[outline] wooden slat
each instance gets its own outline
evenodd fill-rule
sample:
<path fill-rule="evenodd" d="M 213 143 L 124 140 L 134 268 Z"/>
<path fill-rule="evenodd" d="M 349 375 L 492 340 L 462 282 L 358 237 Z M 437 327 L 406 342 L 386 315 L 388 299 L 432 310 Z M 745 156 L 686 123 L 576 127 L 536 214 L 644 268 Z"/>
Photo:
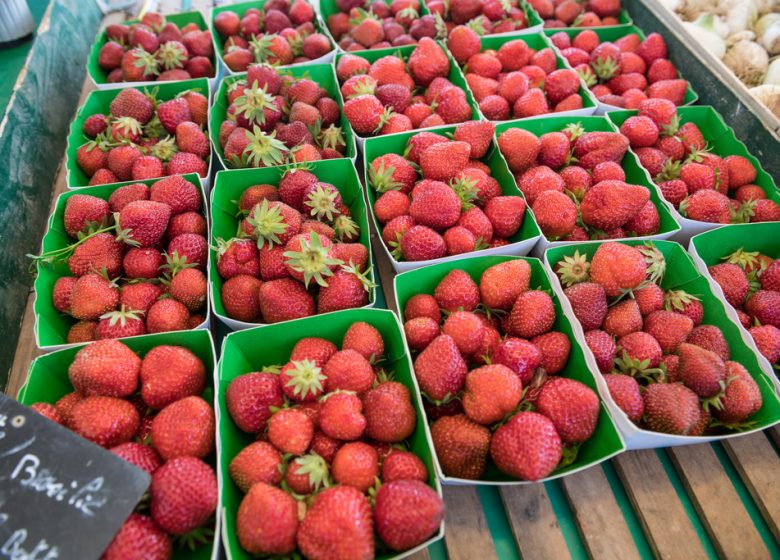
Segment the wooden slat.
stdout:
<path fill-rule="evenodd" d="M 497 558 L 496 551 L 482 506 L 476 488 L 472 486 L 445 486 L 443 490 L 445 505 L 445 543 L 449 560 L 488 560 Z"/>
<path fill-rule="evenodd" d="M 574 511 L 578 528 L 590 557 L 599 560 L 622 560 L 639 559 L 640 556 L 602 467 L 598 465 L 561 479 L 569 502 Z"/>
<path fill-rule="evenodd" d="M 700 541 L 654 449 L 624 453 L 616 458 L 613 463 L 643 527 L 644 532 L 655 556 L 664 559 L 684 558 L 688 560 L 693 560 L 707 557 Z"/>
<path fill-rule="evenodd" d="M 775 426 L 765 431 L 769 437 L 771 437 L 775 444 L 775 445 L 780 446 L 780 426 Z"/>
<path fill-rule="evenodd" d="M 729 559 L 748 560 L 769 558 L 769 553 L 727 474 L 720 463 L 712 447 L 706 443 L 692 446 L 670 448 L 669 453 L 697 511 L 720 557 Z"/>
<path fill-rule="evenodd" d="M 780 486 L 777 479 L 780 474 L 780 458 L 764 434 L 757 433 L 723 441 L 723 445 L 731 460 L 751 494 L 763 517 L 772 532 L 775 539 L 780 543 Z"/>
<path fill-rule="evenodd" d="M 410 560 L 430 560 L 430 555 L 428 551 L 428 549 L 424 549 L 411 555 L 407 557 Z"/>
<path fill-rule="evenodd" d="M 508 486 L 500 489 L 500 495 L 519 551 L 523 558 L 546 560 L 562 560 L 571 557 L 556 516 L 552 508 L 550 500 L 543 484 L 533 484 L 520 486 Z"/>

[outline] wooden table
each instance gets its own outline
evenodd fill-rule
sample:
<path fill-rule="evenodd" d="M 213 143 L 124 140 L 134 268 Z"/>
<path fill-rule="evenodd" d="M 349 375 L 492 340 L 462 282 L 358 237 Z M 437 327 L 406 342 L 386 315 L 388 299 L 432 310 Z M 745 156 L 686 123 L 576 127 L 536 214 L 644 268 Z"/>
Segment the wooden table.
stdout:
<path fill-rule="evenodd" d="M 445 540 L 414 556 L 415 560 L 427 558 L 461 560 L 586 558 L 625 560 L 654 557 L 689 560 L 720 557 L 741 560 L 780 558 L 780 430 L 776 427 L 765 432 L 717 443 L 667 449 L 626 452 L 613 460 L 551 483 L 504 487 L 446 486 L 443 491 L 447 505 Z M 32 293 L 30 294 L 6 393 L 16 395 L 25 379 L 30 360 L 38 354 L 33 337 Z M 392 269 L 373 234 L 377 264 L 387 305 L 394 309 Z M 61 166 L 54 187 L 55 196 L 66 190 L 65 169 Z M 162 11 L 177 11 L 180 2 L 162 2 Z M 94 88 L 87 79 L 82 89 L 81 100 Z M 200 9 L 210 2 L 192 1 L 192 9 Z M 122 16 L 108 15 L 110 21 L 120 21 Z"/>

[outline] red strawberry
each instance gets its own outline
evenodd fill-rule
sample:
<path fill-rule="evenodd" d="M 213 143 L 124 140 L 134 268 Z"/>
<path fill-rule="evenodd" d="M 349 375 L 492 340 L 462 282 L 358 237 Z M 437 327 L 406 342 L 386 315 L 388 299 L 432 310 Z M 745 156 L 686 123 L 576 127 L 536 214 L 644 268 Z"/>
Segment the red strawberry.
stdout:
<path fill-rule="evenodd" d="M 442 181 L 446 181 L 452 178 L 468 164 L 471 150 L 470 144 L 460 141 L 455 141 L 447 143 L 437 143 L 429 146 L 421 152 L 419 161 L 422 174 L 424 178 Z"/>
<path fill-rule="evenodd" d="M 442 49 L 435 41 L 428 37 L 422 37 L 419 41 L 417 46 L 409 57 L 408 64 L 409 72 L 414 79 L 416 83 L 422 86 L 427 86 L 437 77 L 445 77 L 449 74 L 450 68 L 449 60 L 446 53 Z"/>
<path fill-rule="evenodd" d="M 376 529 L 379 536 L 392 550 L 403 551 L 415 547 L 433 535 L 440 526 L 444 515 L 444 503 L 435 491 L 423 482 L 412 480 L 385 483 L 377 492 L 374 513 Z"/>
<path fill-rule="evenodd" d="M 71 293 L 70 308 L 70 314 L 75 318 L 81 320 L 96 320 L 106 313 L 115 309 L 119 300 L 118 290 L 101 275 L 90 273 L 79 278 L 73 286 Z"/>
<path fill-rule="evenodd" d="M 288 493 L 263 482 L 259 482 L 250 488 L 239 505 L 236 521 L 236 534 L 242 548 L 251 554 L 258 555 L 277 554 L 282 555 L 294 552 L 296 545 L 296 533 L 299 526 L 296 501 Z"/>
<path fill-rule="evenodd" d="M 294 455 L 303 455 L 307 450 L 313 437 L 314 427 L 310 418 L 303 412 L 294 408 L 280 410 L 272 415 L 268 422 L 268 439 L 281 453 L 290 453 Z"/>
<path fill-rule="evenodd" d="M 300 525 L 297 535 L 297 541 L 300 551 L 307 557 L 322 557 L 332 554 L 338 557 L 351 557 L 360 558 L 369 557 L 374 554 L 374 537 L 371 507 L 367 498 L 359 490 L 346 486 L 338 486 L 325 490 L 316 496 Z"/>
<path fill-rule="evenodd" d="M 761 324 L 767 324 L 780 328 L 780 292 L 761 289 L 751 296 L 750 296 L 745 305 L 745 311 L 757 321 Z"/>
<path fill-rule="evenodd" d="M 403 312 L 404 319 L 408 321 L 420 317 L 429 317 L 438 325 L 441 319 L 441 314 L 439 310 L 439 304 L 433 296 L 428 294 L 416 294 L 409 299 L 405 305 Z M 459 278 L 452 278 L 449 282 L 454 283 L 466 282 L 467 290 L 469 293 L 469 299 L 471 299 L 472 290 L 470 285 L 468 285 L 468 281 L 459 274 Z M 444 296 L 444 290 L 440 295 Z"/>
<path fill-rule="evenodd" d="M 152 408 L 160 409 L 175 401 L 188 396 L 201 394 L 205 385 L 205 367 L 202 361 L 191 351 L 183 347 L 162 345 L 152 349 L 145 355 L 141 364 L 140 376 L 141 380 L 141 395 L 145 403 Z"/>
<path fill-rule="evenodd" d="M 80 436 L 106 448 L 111 448 L 131 440 L 138 428 L 140 420 L 139 414 L 135 407 L 128 401 L 114 397 L 100 396 L 88 396 L 78 401 L 73 407 L 69 414 L 65 415 L 68 427 Z"/>
<path fill-rule="evenodd" d="M 381 383 L 366 393 L 363 399 L 365 408 L 366 426 L 366 435 L 376 441 L 391 443 L 403 441 L 413 433 L 416 423 L 416 414 L 411 401 L 411 396 L 408 389 L 400 383 L 393 381 Z"/>
<path fill-rule="evenodd" d="M 63 219 L 63 226 L 70 237 L 77 238 L 80 232 L 86 232 L 90 229 L 96 229 L 102 224 L 107 224 L 110 214 L 109 205 L 107 201 L 97 197 L 88 195 L 75 194 L 67 199 Z"/>
<path fill-rule="evenodd" d="M 728 169 L 729 184 L 728 185 L 729 189 L 736 189 L 744 185 L 752 183 L 756 180 L 757 172 L 755 168 L 749 160 L 742 156 L 735 155 L 731 155 L 724 158 L 724 161 Z"/>
<path fill-rule="evenodd" d="M 658 139 L 659 132 L 659 128 L 649 117 L 641 116 L 631 116 L 620 127 L 621 133 L 628 138 L 632 147 L 646 147 L 653 146 Z"/>
<path fill-rule="evenodd" d="M 259 303 L 263 318 L 266 323 L 273 323 L 295 319 L 315 314 L 315 307 L 314 300 L 301 283 L 291 278 L 284 278 L 263 283 L 259 290 Z"/>
<path fill-rule="evenodd" d="M 664 38 L 659 33 L 653 32 L 648 35 L 640 44 L 636 50 L 636 53 L 649 65 L 654 61 L 658 59 L 663 59 L 667 58 L 667 50 Z"/>
<path fill-rule="evenodd" d="M 445 416 L 435 421 L 431 426 L 431 436 L 442 470 L 446 476 L 473 480 L 481 478 L 485 468 L 490 440 L 490 433 L 488 429 L 471 421 L 463 413 L 455 416 Z"/>
<path fill-rule="evenodd" d="M 636 248 L 613 242 L 607 242 L 598 247 L 591 261 L 591 277 L 593 281 L 602 285 L 610 298 L 620 295 L 621 291 L 635 289 L 641 284 L 646 275 L 647 267 L 643 256 Z"/>
<path fill-rule="evenodd" d="M 227 409 L 232 419 L 241 430 L 248 433 L 258 433 L 265 430 L 266 424 L 271 415 L 270 407 L 281 407 L 284 403 L 278 376 L 272 374 L 259 372 L 241 375 L 233 379 L 227 388 L 226 397 Z"/>
<path fill-rule="evenodd" d="M 498 138 L 498 142 L 501 152 L 505 157 L 510 168 L 514 173 L 523 171 L 533 165 L 540 150 L 540 140 L 532 133 L 521 129 L 511 128 L 501 134 Z"/>
<path fill-rule="evenodd" d="M 167 462 L 154 473 L 150 487 L 152 520 L 162 529 L 172 534 L 184 534 L 202 525 L 213 515 L 217 505 L 218 495 L 216 475 L 211 467 L 199 459 L 192 457 L 178 457 Z"/>
<path fill-rule="evenodd" d="M 564 290 L 564 293 L 568 298 L 576 317 L 580 322 L 584 331 L 588 331 L 600 328 L 607 313 L 607 298 L 603 287 L 599 284 L 588 282 L 582 282 L 569 287 Z"/>
<path fill-rule="evenodd" d="M 403 235 L 400 242 L 401 253 L 406 260 L 413 261 L 426 260 L 440 258 L 446 254 L 446 246 L 442 237 L 433 230 L 427 227 L 419 225 L 414 225 L 407 230 Z"/>
<path fill-rule="evenodd" d="M 609 308 L 602 327 L 604 331 L 616 337 L 623 337 L 642 328 L 642 317 L 638 305 L 634 299 L 626 299 Z"/>
<path fill-rule="evenodd" d="M 644 403 L 639 385 L 635 379 L 629 375 L 617 374 L 605 374 L 604 378 L 611 396 L 617 405 L 628 417 L 633 423 L 639 423 L 644 412 Z"/>
<path fill-rule="evenodd" d="M 699 401 L 695 393 L 683 385 L 675 383 L 671 384 L 656 384 L 648 385 L 643 394 L 645 413 L 645 420 L 649 429 L 658 432 L 681 435 L 689 435 L 698 422 L 700 415 Z"/>
<path fill-rule="evenodd" d="M 705 222 L 727 224 L 731 221 L 732 208 L 727 197 L 715 190 L 706 189 L 697 191 L 682 201 L 679 206 L 679 210 L 682 215 L 690 219 Z"/>
<path fill-rule="evenodd" d="M 204 458 L 214 450 L 215 417 L 214 412 L 209 404 L 201 398 L 196 396 L 191 396 L 179 400 L 165 407 L 154 418 L 151 428 L 151 434 L 152 444 L 164 460 L 169 460 L 176 457 L 189 456 L 200 458 Z"/>
<path fill-rule="evenodd" d="M 229 465 L 229 473 L 231 478 L 240 489 L 245 493 L 256 484 L 263 483 L 277 485 L 281 482 L 282 456 L 272 445 L 264 441 L 252 442 L 240 451 L 231 461 Z"/>
<path fill-rule="evenodd" d="M 774 363 L 780 361 L 780 329 L 772 325 L 763 325 L 750 328 L 749 331 L 759 351 L 770 363 Z"/>
<path fill-rule="evenodd" d="M 520 294 L 514 304 L 509 317 L 509 332 L 524 338 L 530 338 L 543 334 L 551 329 L 555 320 L 555 308 L 551 297 L 545 292 L 537 290 L 530 290 Z"/>
<path fill-rule="evenodd" d="M 159 202 L 141 200 L 128 203 L 121 211 L 118 224 L 122 231 L 120 238 L 141 247 L 150 247 L 158 243 L 166 231 L 171 213 L 170 206 Z"/>
<path fill-rule="evenodd" d="M 693 321 L 687 316 L 682 314 L 669 311 L 656 311 L 644 318 L 644 330 L 655 338 L 660 345 L 663 352 L 668 353 L 676 351 L 678 347 L 687 337 L 693 329 Z"/>
<path fill-rule="evenodd" d="M 580 208 L 584 222 L 598 229 L 607 230 L 622 226 L 648 202 L 650 194 L 649 190 L 638 185 L 632 185 L 619 181 L 603 181 L 594 185 L 585 193 Z"/>
<path fill-rule="evenodd" d="M 539 348 L 534 344 L 522 339 L 512 337 L 508 337 L 499 343 L 494 350 L 492 359 L 494 363 L 506 366 L 514 372 L 519 378 L 523 385 L 527 385 L 533 377 L 542 360 L 542 354 Z"/>
<path fill-rule="evenodd" d="M 363 136 L 368 136 L 376 133 L 381 126 L 381 119 L 384 109 L 380 101 L 374 95 L 360 95 L 347 100 L 344 105 L 344 113 L 357 134 Z"/>
<path fill-rule="evenodd" d="M 445 276 L 439 283 L 434 292 L 434 297 L 439 306 L 444 310 L 451 312 L 459 310 L 468 311 L 474 311 L 480 302 L 480 297 L 479 288 L 470 276 L 462 270 L 454 269 Z M 407 320 L 411 317 L 406 316 Z"/>
<path fill-rule="evenodd" d="M 532 206 L 534 216 L 542 232 L 548 239 L 553 240 L 564 237 L 572 232 L 576 225 L 577 215 L 577 207 L 570 197 L 554 190 L 548 190 L 538 194 Z"/>
<path fill-rule="evenodd" d="M 550 73 L 545 80 L 544 85 L 544 91 L 551 103 L 555 104 L 569 96 L 577 93 L 580 87 L 580 78 L 573 70 L 567 69 L 560 69 Z"/>
<path fill-rule="evenodd" d="M 165 560 L 171 558 L 173 549 L 171 541 L 164 531 L 157 527 L 151 518 L 134 512 L 124 523 L 102 555 L 105 560 L 125 560 L 135 558 L 144 558 L 150 560 Z"/>
<path fill-rule="evenodd" d="M 529 289 L 531 272 L 529 263 L 519 259 L 509 261 L 491 266 L 484 271 L 480 279 L 479 290 L 482 303 L 490 309 L 499 309 L 509 311 L 520 293 Z"/>
<path fill-rule="evenodd" d="M 516 196 L 497 196 L 492 198 L 485 204 L 484 211 L 492 225 L 496 236 L 506 238 L 514 236 L 518 231 L 522 225 L 524 217 L 526 205 L 524 200 L 520 197 Z"/>
<path fill-rule="evenodd" d="M 464 123 L 457 127 L 453 136 L 453 140 L 467 142 L 471 147 L 470 158 L 475 159 L 479 159 L 485 156 L 492 143 L 493 135 L 495 127 L 492 123 L 487 123 L 475 121 Z"/>
<path fill-rule="evenodd" d="M 554 470 L 561 458 L 561 441 L 552 422 L 543 415 L 532 412 L 520 412 L 499 428 L 494 434 L 490 444 L 490 453 L 497 467 L 506 474 L 525 480 L 538 480 L 547 476 Z"/>
<path fill-rule="evenodd" d="M 510 369 L 504 365 L 496 364 L 481 367 L 473 370 L 466 375 L 465 388 L 462 398 L 465 413 L 472 420 L 480 424 L 488 425 L 496 423 L 504 418 L 515 409 L 522 396 L 522 388 L 519 377 Z"/>
<path fill-rule="evenodd" d="M 337 392 L 326 395 L 321 401 L 319 421 L 321 430 L 331 438 L 343 441 L 350 441 L 360 438 L 366 429 L 367 421 L 363 413 L 363 404 L 356 394 L 348 392 Z"/>
<path fill-rule="evenodd" d="M 552 421 L 563 443 L 580 443 L 589 439 L 595 430 L 599 412 L 599 401 L 595 392 L 585 385 L 575 380 L 559 377 L 553 377 L 543 384 L 536 401 L 537 411 L 546 416 Z"/>
<path fill-rule="evenodd" d="M 372 446 L 362 442 L 350 442 L 341 446 L 334 456 L 331 468 L 331 472 L 336 483 L 347 486 L 353 487 L 364 493 L 372 486 L 379 474 L 378 456 L 377 452 Z"/>
<path fill-rule="evenodd" d="M 470 57 L 480 52 L 481 48 L 479 36 L 474 30 L 464 25 L 459 25 L 451 30 L 448 35 L 447 46 L 453 57 L 459 64 L 465 64 Z"/>
<path fill-rule="evenodd" d="M 428 479 L 427 469 L 421 459 L 413 453 L 406 451 L 394 450 L 382 461 L 382 467 L 381 476 L 383 483 L 387 483 L 399 480 L 418 480 L 425 483 Z"/>
<path fill-rule="evenodd" d="M 356 322 L 351 325 L 345 333 L 342 345 L 342 349 L 346 350 L 348 349 L 355 350 L 372 363 L 381 359 L 384 353 L 384 344 L 382 336 L 376 328 L 369 324 L 364 322 Z"/>
<path fill-rule="evenodd" d="M 414 363 L 415 373 L 422 390 L 429 399 L 436 401 L 442 401 L 450 398 L 460 391 L 464 384 L 467 371 L 466 365 L 461 356 L 453 339 L 447 335 L 440 335 L 429 344 L 418 356 Z"/>

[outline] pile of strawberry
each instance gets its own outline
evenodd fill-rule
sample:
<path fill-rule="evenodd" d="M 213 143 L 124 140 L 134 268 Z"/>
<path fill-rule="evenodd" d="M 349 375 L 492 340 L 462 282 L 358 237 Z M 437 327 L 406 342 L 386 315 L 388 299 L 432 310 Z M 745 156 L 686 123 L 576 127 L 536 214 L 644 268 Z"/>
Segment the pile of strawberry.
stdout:
<path fill-rule="evenodd" d="M 621 9 L 621 0 L 528 0 L 528 3 L 544 21 L 544 28 L 575 27 L 595 27 L 619 25 L 619 17 Z"/>
<path fill-rule="evenodd" d="M 347 52 L 414 44 L 422 37 L 436 38 L 438 31 L 436 19 L 433 15 L 419 16 L 420 0 L 394 0 L 389 4 L 382 0 L 376 0 L 367 4 L 362 0 L 337 0 L 336 5 L 340 11 L 328 16 L 326 23 L 332 35 L 338 42 L 339 47 Z"/>
<path fill-rule="evenodd" d="M 573 123 L 562 131 L 545 133 L 539 137 L 526 130 L 518 128 L 507 129 L 498 138 L 498 144 L 543 233 L 549 240 L 580 241 L 591 239 L 612 239 L 630 236 L 646 236 L 658 233 L 660 226 L 660 214 L 650 198 L 650 190 L 645 186 L 626 183 L 626 177 L 621 162 L 628 149 L 628 141 L 616 132 L 584 132 L 579 123 Z"/>
<path fill-rule="evenodd" d="M 668 99 L 676 105 L 683 105 L 688 85 L 687 81 L 679 78 L 677 68 L 667 57 L 667 48 L 664 38 L 658 33 L 650 33 L 644 40 L 634 33 L 627 34 L 613 42 L 600 40 L 595 31 L 585 29 L 572 39 L 564 31 L 555 34 L 549 38 L 585 82 L 599 101 L 612 106 L 634 109 L 644 100 L 650 98 Z"/>
<path fill-rule="evenodd" d="M 780 260 L 758 252 L 749 252 L 741 248 L 723 258 L 725 262 L 708 267 L 711 276 L 720 286 L 727 300 L 736 310 L 741 323 L 748 330 L 761 354 L 773 365 L 780 363 Z"/>
<path fill-rule="evenodd" d="M 521 196 L 503 195 L 501 187 L 488 166 L 481 161 L 493 144 L 494 126 L 490 123 L 473 121 L 457 126 L 452 139 L 430 132 L 421 132 L 409 138 L 404 156 L 388 153 L 371 160 L 368 171 L 369 183 L 379 194 L 372 208 L 381 229 L 382 238 L 396 260 L 417 261 L 435 259 L 509 244 L 511 238 L 520 230 L 525 216 L 526 204 Z"/>
<path fill-rule="evenodd" d="M 175 23 L 166 21 L 164 16 L 155 12 L 147 12 L 139 22 L 129 25 L 113 24 L 106 27 L 107 42 L 99 49 L 98 62 L 99 66 L 108 73 L 107 83 L 126 82 L 187 80 L 193 78 L 210 78 L 216 76 L 213 63 L 214 51 L 211 31 L 201 29 L 194 23 L 189 23 L 180 29 Z"/>
<path fill-rule="evenodd" d="M 582 109 L 583 100 L 579 93 L 581 85 L 580 78 L 576 72 L 570 69 L 558 69 L 556 52 L 551 48 L 544 48 L 537 51 L 529 47 L 521 38 L 508 41 L 497 50 L 481 50 L 480 38 L 473 30 L 465 26 L 458 26 L 451 31 L 448 38 L 448 48 L 456 61 L 463 66 L 467 83 L 485 118 L 492 121 L 531 117 L 549 113 Z"/>
<path fill-rule="evenodd" d="M 223 41 L 222 60 L 232 72 L 243 72 L 254 62 L 265 62 L 276 65 L 285 65 L 301 63 L 320 58 L 333 50 L 333 46 L 327 36 L 317 31 L 315 9 L 305 0 L 271 0 L 262 4 L 262 9 L 249 8 L 241 15 L 231 10 L 222 11 L 214 16 L 213 24 Z"/>
<path fill-rule="evenodd" d="M 341 55 L 336 65 L 336 71 L 344 101 L 344 112 L 354 131 L 361 136 L 382 135 L 463 122 L 472 119 L 472 109 L 463 90 L 449 81 L 450 60 L 447 54 L 436 41 L 424 36 L 407 60 L 395 55 L 384 56 L 371 63 L 362 57 L 350 54 Z M 423 93 L 413 94 L 417 88 Z"/>
<path fill-rule="evenodd" d="M 240 375 L 231 381 L 226 392 L 227 409 L 234 424 L 244 432 L 257 436 L 257 440 L 240 451 L 230 462 L 228 474 L 244 495 L 236 515 L 236 531 L 240 546 L 253 555 L 290 555 L 296 550 L 306 558 L 374 558 L 375 548 L 384 546 L 398 553 L 421 544 L 438 530 L 443 518 L 443 501 L 427 483 L 429 474 L 420 457 L 402 447 L 416 429 L 416 414 L 409 389 L 379 367 L 384 358 L 384 341 L 377 329 L 365 322 L 356 322 L 346 330 L 340 351 L 334 343 L 322 338 L 304 338 L 296 343 L 286 364 Z"/>
<path fill-rule="evenodd" d="M 197 187 L 180 176 L 172 176 L 155 182 L 151 187 L 139 183 L 118 187 L 107 200 L 86 194 L 76 194 L 68 198 L 64 209 L 63 228 L 75 241 L 71 244 L 35 258 L 43 263 L 66 262 L 72 276 L 63 276 L 57 279 L 52 292 L 52 303 L 56 310 L 76 320 L 66 337 L 69 344 L 99 339 L 116 338 L 168 331 L 193 329 L 204 322 L 207 308 L 207 282 L 205 274 L 208 256 L 205 219 L 202 214 L 201 193 Z"/>
<path fill-rule="evenodd" d="M 106 560 L 124 560 L 128 558 L 171 559 L 174 547 L 171 539 L 185 535 L 203 543 L 211 541 L 218 498 L 217 477 L 211 464 L 215 447 L 215 415 L 211 403 L 202 397 L 206 384 L 206 368 L 198 356 L 185 347 L 162 345 L 150 349 L 142 358 L 120 341 L 104 340 L 87 345 L 77 352 L 67 372 L 74 391 L 65 395 L 54 404 L 43 402 L 33 404 L 30 408 L 151 474 L 150 499 L 143 501 L 126 521 L 102 556 Z"/>
<path fill-rule="evenodd" d="M 594 391 L 578 381 L 555 375 L 565 369 L 572 344 L 566 334 L 553 330 L 556 318 L 553 300 L 546 291 L 530 288 L 531 268 L 527 261 L 517 259 L 491 266 L 483 272 L 478 284 L 465 271 L 454 269 L 440 281 L 433 294 L 416 294 L 406 302 L 403 312 L 405 337 L 409 346 L 416 355 L 414 362 L 415 375 L 425 398 L 431 433 L 439 463 L 446 476 L 479 480 L 484 474 L 489 455 L 496 467 L 504 473 L 523 480 L 537 480 L 547 477 L 562 464 L 564 451 L 568 462 L 573 461 L 578 447 L 593 435 L 598 421 L 599 399 Z"/>
<path fill-rule="evenodd" d="M 697 125 L 692 121 L 681 124 L 675 106 L 667 100 L 655 99 L 640 102 L 637 115 L 628 118 L 620 127 L 620 132 L 626 137 L 641 163 L 654 179 L 666 200 L 679 210 L 682 215 L 693 220 L 715 223 L 780 221 L 780 205 L 769 199 L 761 187 L 754 184 L 758 171 L 747 158 L 737 155 L 730 155 L 722 158 L 709 150 L 706 139 Z"/>
<path fill-rule="evenodd" d="M 703 324 L 704 308 L 697 297 L 682 290 L 663 289 L 661 285 L 666 265 L 663 255 L 651 243 L 635 247 L 608 241 L 600 246 L 590 260 L 577 252 L 554 265 L 573 310 L 585 333 L 585 339 L 605 380 L 614 401 L 637 426 L 653 431 L 677 435 L 698 436 L 743 426 L 762 407 L 762 396 L 758 385 L 743 365 L 730 360 L 730 347 L 722 331 L 715 325 Z"/>
<path fill-rule="evenodd" d="M 153 91 L 144 93 L 135 88 L 122 89 L 111 102 L 108 115 L 97 113 L 86 118 L 82 128 L 83 136 L 89 140 L 78 148 L 76 154 L 77 166 L 90 178 L 89 185 L 97 185 L 134 180 L 144 180 L 173 175 L 196 173 L 201 177 L 207 177 L 210 146 L 206 131 L 207 127 L 208 98 L 195 90 L 188 90 L 167 101 L 158 101 Z"/>
<path fill-rule="evenodd" d="M 240 222 L 237 236 L 229 240 L 217 239 L 217 271 L 224 281 L 221 292 L 221 301 L 229 318 L 247 322 L 277 323 L 321 313 L 365 306 L 369 303 L 369 290 L 375 286 L 371 281 L 368 249 L 359 240 L 359 229 L 335 185 L 319 181 L 314 174 L 302 168 L 287 170 L 277 186 L 266 184 L 249 186 L 238 200 Z"/>
<path fill-rule="evenodd" d="M 247 69 L 246 78 L 231 82 L 227 90 L 227 119 L 220 124 L 219 141 L 226 163 L 233 167 L 264 167 L 284 164 L 288 161 L 297 162 L 344 157 L 347 145 L 343 131 L 338 125 L 342 114 L 339 103 L 314 81 L 307 78 L 295 78 L 281 74 L 278 70 L 267 64 L 253 64 Z"/>
<path fill-rule="evenodd" d="M 527 28 L 528 24 L 527 17 L 519 0 L 425 0 L 426 6 L 431 14 L 444 21 L 437 25 L 445 24 L 444 34 L 446 35 L 455 25 L 467 25 L 482 35 L 502 33 L 507 33 Z"/>

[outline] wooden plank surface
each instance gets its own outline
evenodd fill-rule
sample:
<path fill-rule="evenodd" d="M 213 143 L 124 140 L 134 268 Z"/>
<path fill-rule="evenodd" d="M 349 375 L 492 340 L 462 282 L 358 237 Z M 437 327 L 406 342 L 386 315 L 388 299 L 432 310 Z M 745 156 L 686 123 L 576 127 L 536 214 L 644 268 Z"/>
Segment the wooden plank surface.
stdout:
<path fill-rule="evenodd" d="M 445 505 L 445 543 L 449 560 L 488 560 L 497 558 L 496 551 L 478 493 L 474 486 L 445 486 L 443 490 Z"/>
<path fill-rule="evenodd" d="M 624 453 L 616 458 L 613 463 L 642 525 L 643 530 L 655 556 L 664 559 L 684 558 L 688 560 L 708 558 L 701 543 L 655 451 L 651 449 Z"/>
<path fill-rule="evenodd" d="M 711 446 L 707 444 L 670 448 L 668 451 L 677 470 L 680 475 L 697 512 L 721 558 L 741 560 L 769 559 L 769 553 L 727 474 L 724 470 Z"/>
<path fill-rule="evenodd" d="M 579 531 L 590 557 L 599 560 L 628 560 L 641 558 L 601 465 L 598 465 L 561 479 L 569 502 L 574 512 Z"/>
<path fill-rule="evenodd" d="M 730 458 L 768 525 L 775 539 L 780 543 L 780 483 L 780 459 L 766 436 L 762 432 L 724 441 L 723 445 Z"/>
<path fill-rule="evenodd" d="M 512 531 L 515 542 L 523 558 L 543 560 L 563 560 L 571 557 L 556 516 L 553 510 L 549 497 L 543 484 L 533 484 L 518 486 L 508 486 L 500 489 L 500 494 Z"/>

